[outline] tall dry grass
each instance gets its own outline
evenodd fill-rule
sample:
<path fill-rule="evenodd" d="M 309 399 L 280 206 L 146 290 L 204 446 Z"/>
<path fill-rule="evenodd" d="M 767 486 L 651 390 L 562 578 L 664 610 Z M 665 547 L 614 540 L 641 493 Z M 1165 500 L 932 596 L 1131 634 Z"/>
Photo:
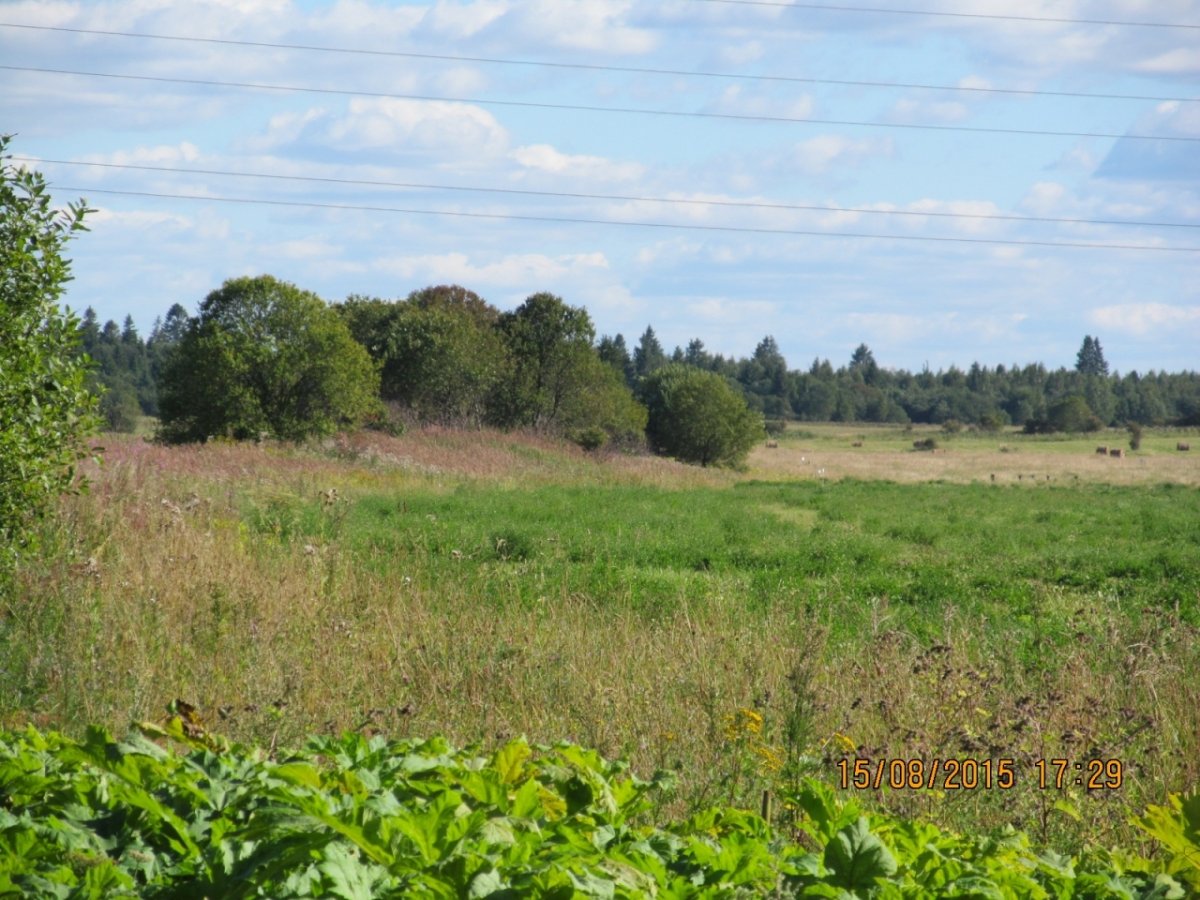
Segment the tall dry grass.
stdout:
<path fill-rule="evenodd" d="M 1172 483 L 1200 487 L 1200 453 L 1175 451 L 1178 439 L 1189 440 L 1196 430 L 1165 430 L 1148 434 L 1138 452 L 1130 451 L 1127 432 L 1112 429 L 1092 435 L 1027 436 L 1013 430 L 1000 434 L 963 434 L 948 436 L 930 425 L 910 429 L 854 423 L 836 426 L 799 424 L 774 447 L 760 445 L 751 453 L 749 468 L 763 478 L 851 478 L 912 483 L 938 480 L 955 483 L 990 482 L 1035 486 L 1050 483 L 1096 482 L 1127 485 Z M 939 443 L 936 452 L 915 451 L 913 441 L 930 437 Z M 1127 454 L 1123 459 L 1095 453 L 1098 446 L 1124 449 Z"/>
<path fill-rule="evenodd" d="M 568 738 L 629 759 L 644 775 L 661 768 L 678 770 L 682 788 L 667 813 L 714 801 L 752 802 L 758 791 L 805 770 L 831 777 L 839 755 L 1013 757 L 1023 780 L 1018 791 L 875 792 L 875 803 L 987 829 L 1010 822 L 1067 842 L 1098 836 L 1132 842 L 1127 808 L 1162 799 L 1165 788 L 1200 784 L 1200 634 L 1169 612 L 1150 612 L 1133 632 L 1101 604 L 1075 611 L 1080 638 L 1075 652 L 1034 669 L 1010 656 L 1002 639 L 949 612 L 945 643 L 931 647 L 890 626 L 886 606 L 878 607 L 870 631 L 837 646 L 826 640 L 828 620 L 781 603 L 756 611 L 715 599 L 653 614 L 567 592 L 529 603 L 487 601 L 433 581 L 414 557 L 361 566 L 338 541 L 339 505 L 357 492 L 451 489 L 464 478 L 533 483 L 592 481 L 687 486 L 729 484 L 736 476 L 621 456 L 599 460 L 553 442 L 497 435 L 430 432 L 398 439 L 361 435 L 320 450 L 220 445 L 172 448 L 114 439 L 88 493 L 65 499 L 50 541 L 59 551 L 50 564 L 22 572 L 22 597 L 7 613 L 8 647 L 1 714 L 9 726 L 29 720 L 74 730 L 95 722 L 119 730 L 131 721 L 158 718 L 175 697 L 197 705 L 211 726 L 237 739 L 287 746 L 313 731 L 369 730 L 396 736 L 444 733 L 457 742 L 499 742 L 521 733 L 540 743 Z M 242 518 L 247 498 L 316 497 L 333 488 L 322 538 L 289 544 L 262 538 Z M 1091 752 L 1127 760 L 1128 783 L 1121 792 L 1044 791 L 1033 788 L 1033 760 L 1055 756 L 1083 759 Z M 731 737 L 727 718 L 744 707 L 764 715 L 763 739 L 789 759 L 784 773 L 760 768 Z M 1081 809 L 1078 823 L 1054 806 L 1069 796 Z"/>

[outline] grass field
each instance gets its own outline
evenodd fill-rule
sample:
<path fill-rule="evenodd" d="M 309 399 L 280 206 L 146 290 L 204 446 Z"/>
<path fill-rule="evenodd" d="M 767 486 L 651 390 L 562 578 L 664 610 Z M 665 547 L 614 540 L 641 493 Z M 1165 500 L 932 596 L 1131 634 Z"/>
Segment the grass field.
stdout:
<path fill-rule="evenodd" d="M 1123 432 L 1068 440 L 849 426 L 802 426 L 752 455 L 747 473 L 709 471 L 644 457 L 593 457 L 555 441 L 490 433 L 421 432 L 396 439 L 362 434 L 308 449 L 220 445 L 169 449 L 114 435 L 88 494 L 68 498 L 47 540 L 55 562 L 23 573 L 22 600 L 0 620 L 0 722 L 81 729 L 89 722 L 120 730 L 132 720 L 157 718 L 175 697 L 196 704 L 211 727 L 238 739 L 286 747 L 312 732 L 356 730 L 398 737 L 444 734 L 456 743 L 567 739 L 631 761 L 636 771 L 675 770 L 680 786 L 662 816 L 720 801 L 758 808 L 763 793 L 807 773 L 837 783 L 840 758 L 1014 760 L 1015 789 L 859 791 L 866 804 L 978 832 L 1014 824 L 1059 847 L 1138 842 L 1128 814 L 1200 783 L 1200 457 L 1175 451 L 1176 433 L 1148 433 L 1141 451 L 1125 459 L 1099 458 L 1096 445 L 1127 446 Z M 1121 787 L 1038 786 L 1038 760 L 1120 759 Z M 946 452 L 913 452 L 911 442 L 931 434 Z"/>

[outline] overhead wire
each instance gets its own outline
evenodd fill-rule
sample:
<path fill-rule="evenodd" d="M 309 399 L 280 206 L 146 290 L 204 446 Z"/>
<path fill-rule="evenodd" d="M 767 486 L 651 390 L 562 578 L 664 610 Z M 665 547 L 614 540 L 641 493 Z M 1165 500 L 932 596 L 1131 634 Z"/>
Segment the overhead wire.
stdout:
<path fill-rule="evenodd" d="M 1174 29 L 1200 29 L 1200 24 L 1163 22 L 1060 17 L 1049 17 L 1007 14 L 972 13 L 885 7 L 828 5 L 778 0 L 694 0 L 694 2 L 702 2 L 749 6 L 803 9 L 816 11 L 934 17 L 945 17 L 965 19 L 1011 21 L 1034 23 L 1092 25 L 1104 26 Z"/>
<path fill-rule="evenodd" d="M 294 175 L 155 165 L 10 156 L 13 161 L 30 163 L 178 174 L 217 176 L 364 187 L 447 191 L 558 198 L 772 210 L 862 214 L 882 216 L 920 217 L 1100 226 L 1181 228 L 1200 228 L 1200 223 L 1115 219 L 1097 219 L 1007 214 L 909 210 L 770 202 L 593 193 L 425 183 Z"/>
<path fill-rule="evenodd" d="M 1126 100 L 1147 102 L 1200 102 L 1200 98 L 1171 96 L 996 87 L 977 85 L 941 85 L 924 83 L 820 78 L 800 76 L 664 68 L 442 54 L 423 52 L 344 47 L 137 32 L 133 32 L 0 22 L 1 27 L 136 39 L 147 39 L 243 47 L 456 62 L 620 73 L 770 82 L 990 94 L 1066 97 L 1080 99 Z"/>
<path fill-rule="evenodd" d="M 876 122 L 752 114 L 651 109 L 475 98 L 447 97 L 324 88 L 0 65 L 0 69 L 82 77 L 118 79 L 223 88 L 357 96 L 391 99 L 594 112 L 825 125 L 1044 136 L 1200 142 L 1200 138 L 1175 135 L 1122 134 L 897 122 Z M 93 193 L 218 202 L 562 223 L 846 238 L 1040 246 L 1145 251 L 1198 252 L 1200 247 L 967 237 L 885 234 L 563 217 L 407 208 L 90 188 Z M 575 63 L 565 63 L 290 44 L 0 23 L 0 27 L 26 28 L 136 38 L 183 41 L 298 50 L 633 73 L 895 88 L 1141 100 L 1191 102 L 1197 98 L 1168 97 L 827 79 Z M 846 213 L 1145 227 L 1200 227 L 1193 223 L 1064 218 L 936 211 L 888 210 L 745 201 L 650 197 L 358 180 L 60 160 L 39 160 L 64 165 L 83 165 L 228 177 L 253 177 L 351 185 L 609 200 Z M 1086 24 L 1200 28 L 1194 25 L 931 12 L 744 0 L 706 0 L 724 2 L 849 12 L 878 12 Z"/>
<path fill-rule="evenodd" d="M 578 224 L 675 230 L 877 240 L 1066 248 L 1078 249 L 1171 252 L 1200 252 L 1200 246 L 1173 246 L 995 238 L 890 234 L 702 224 L 657 222 L 452 210 L 438 210 L 358 204 L 343 204 L 309 201 L 229 197 L 206 194 L 186 194 L 94 188 L 60 185 L 56 190 L 82 194 L 96 194 L 282 207 L 323 209 L 328 210 L 378 212 L 493 220 L 539 222 L 555 224 Z"/>
<path fill-rule="evenodd" d="M 927 131 L 1128 140 L 1137 140 L 1200 143 L 1200 137 L 1175 135 L 1074 131 L 919 123 L 886 122 L 707 111 L 689 111 L 483 98 L 456 97 L 230 81 L 112 73 L 0 64 L 0 70 L 34 72 L 47 74 L 224 88 L 407 100 L 426 102 L 459 103 L 486 106 L 644 115 L 660 117 L 691 118 L 794 124 L 892 129 L 911 129 Z"/>

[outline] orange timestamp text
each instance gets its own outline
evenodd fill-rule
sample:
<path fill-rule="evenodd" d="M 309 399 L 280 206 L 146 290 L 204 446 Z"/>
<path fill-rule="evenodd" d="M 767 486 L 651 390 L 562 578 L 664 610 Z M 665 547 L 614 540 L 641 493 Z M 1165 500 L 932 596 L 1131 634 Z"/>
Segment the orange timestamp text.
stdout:
<path fill-rule="evenodd" d="M 1038 759 L 1020 762 L 1011 758 L 981 759 L 968 758 L 926 759 L 843 757 L 836 762 L 841 788 L 862 790 L 887 788 L 895 790 L 1012 790 L 1022 783 L 1032 784 L 1041 790 L 1060 790 L 1073 786 L 1091 790 L 1119 790 L 1124 783 L 1124 763 L 1118 758 L 1091 758 L 1077 761 L 1064 758 Z"/>

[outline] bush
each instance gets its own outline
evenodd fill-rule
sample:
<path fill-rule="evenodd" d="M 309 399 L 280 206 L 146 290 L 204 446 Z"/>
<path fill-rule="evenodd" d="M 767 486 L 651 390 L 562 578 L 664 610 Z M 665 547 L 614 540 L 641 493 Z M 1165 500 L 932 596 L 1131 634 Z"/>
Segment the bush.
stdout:
<path fill-rule="evenodd" d="M 1129 443 L 1131 450 L 1136 451 L 1140 449 L 1143 433 L 1143 429 L 1140 423 L 1135 422 L 1131 422 L 1127 424 L 1126 428 L 1130 435 Z"/>
<path fill-rule="evenodd" d="M 593 452 L 602 448 L 607 444 L 609 436 L 603 428 L 596 426 L 592 426 L 576 431 L 573 441 L 586 451 Z"/>
<path fill-rule="evenodd" d="M 1085 432 L 1099 430 L 1102 424 L 1088 405 L 1086 399 L 1079 395 L 1072 395 L 1052 405 L 1047 411 L 1046 419 L 1051 430 L 1057 432 Z"/>
<path fill-rule="evenodd" d="M 79 320 L 58 305 L 65 285 L 70 279 L 70 263 L 62 254 L 71 235 L 84 229 L 85 204 L 72 204 L 64 212 L 51 208 L 44 179 L 36 172 L 10 167 L 4 155 L 10 138 L 0 134 L 0 595 L 17 559 L 34 547 L 34 522 L 73 481 L 75 463 L 84 453 L 82 439 L 95 425 L 96 398 L 87 390 L 86 377 L 89 361 L 79 351 Z"/>
<path fill-rule="evenodd" d="M 938 448 L 937 441 L 933 437 L 919 440 L 913 442 L 914 449 L 920 451 L 932 451 Z"/>
<path fill-rule="evenodd" d="M 130 433 L 135 432 L 142 411 L 134 389 L 126 383 L 117 383 L 106 391 L 100 399 L 100 412 L 106 429 L 111 432 Z"/>
<path fill-rule="evenodd" d="M 643 393 L 649 409 L 647 436 L 654 450 L 702 466 L 737 466 L 743 463 L 751 448 L 764 436 L 763 416 L 748 407 L 742 394 L 716 373 L 674 363 L 656 371 L 643 381 Z"/>
<path fill-rule="evenodd" d="M 777 438 L 783 435 L 787 428 L 787 424 L 785 420 L 777 418 L 771 418 L 765 420 L 764 426 L 767 434 L 773 438 Z"/>
<path fill-rule="evenodd" d="M 1002 430 L 1007 423 L 1007 418 L 1002 412 L 994 411 L 981 415 L 979 422 L 980 428 L 989 433 L 996 433 Z"/>

